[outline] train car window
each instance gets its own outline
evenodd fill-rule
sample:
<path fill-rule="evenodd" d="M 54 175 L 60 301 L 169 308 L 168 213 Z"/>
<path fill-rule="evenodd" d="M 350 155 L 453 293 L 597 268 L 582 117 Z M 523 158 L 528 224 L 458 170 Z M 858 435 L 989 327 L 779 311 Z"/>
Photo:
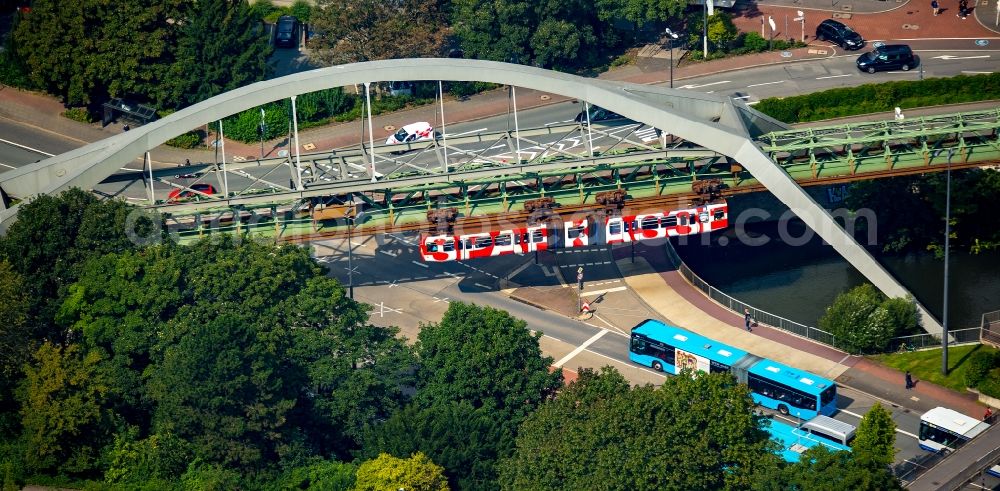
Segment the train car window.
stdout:
<path fill-rule="evenodd" d="M 438 251 L 438 246 L 437 244 L 433 242 L 429 242 L 426 247 L 428 252 L 433 253 Z"/>
<path fill-rule="evenodd" d="M 493 239 L 490 237 L 480 237 L 476 239 L 475 248 L 483 248 L 490 247 L 493 243 Z"/>
<path fill-rule="evenodd" d="M 661 224 L 662 226 L 667 227 L 672 227 L 677 225 L 677 217 L 675 216 L 667 216 L 662 219 Z"/>
<path fill-rule="evenodd" d="M 444 252 L 452 252 L 455 250 L 455 246 L 454 242 L 449 240 L 450 241 L 448 241 L 444 243 L 442 248 Z"/>
<path fill-rule="evenodd" d="M 527 234 L 517 233 L 516 232 L 513 236 L 514 239 L 514 243 L 518 245 L 522 244 L 523 242 L 527 242 Z"/>
<path fill-rule="evenodd" d="M 725 215 L 725 214 L 724 210 L 720 209 L 714 211 L 714 219 L 719 220 L 723 219 Z"/>
<path fill-rule="evenodd" d="M 622 231 L 622 223 L 617 221 L 609 223 L 609 234 L 620 234 Z"/>
<path fill-rule="evenodd" d="M 650 217 L 646 217 L 642 219 L 641 224 L 641 229 L 654 229 L 658 227 L 658 218 L 654 216 Z"/>
<path fill-rule="evenodd" d="M 462 250 L 464 247 L 463 241 L 460 240 L 456 242 L 457 248 L 458 250 Z"/>
<path fill-rule="evenodd" d="M 683 226 L 688 224 L 688 217 L 687 215 L 683 215 L 679 217 L 679 224 Z"/>
<path fill-rule="evenodd" d="M 502 234 L 504 235 L 499 235 L 495 238 L 494 243 L 497 246 L 508 246 L 512 244 L 512 239 L 510 235 Z"/>
<path fill-rule="evenodd" d="M 577 238 L 584 233 L 585 227 L 581 226 L 578 226 L 567 229 L 567 237 L 571 239 Z"/>
<path fill-rule="evenodd" d="M 535 230 L 531 232 L 531 242 L 536 243 L 540 243 L 544 241 L 543 233 L 539 230 Z"/>
<path fill-rule="evenodd" d="M 472 249 L 474 248 L 473 243 L 473 241 L 470 237 L 469 239 L 465 239 L 464 242 L 463 247 L 466 249 Z"/>

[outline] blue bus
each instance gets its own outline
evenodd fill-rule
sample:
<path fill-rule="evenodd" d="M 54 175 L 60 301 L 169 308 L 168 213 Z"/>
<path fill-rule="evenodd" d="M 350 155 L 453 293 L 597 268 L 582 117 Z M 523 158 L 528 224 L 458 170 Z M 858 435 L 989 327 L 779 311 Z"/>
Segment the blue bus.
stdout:
<path fill-rule="evenodd" d="M 818 414 L 831 415 L 836 412 L 836 385 L 831 380 L 769 360 L 678 327 L 667 325 L 659 321 L 648 319 L 632 329 L 630 342 L 629 357 L 631 361 L 671 374 L 678 374 L 684 368 L 711 373 L 728 371 L 733 373 L 738 381 L 749 386 L 754 402 L 768 408 L 806 420 L 813 418 Z"/>
<path fill-rule="evenodd" d="M 850 447 L 813 435 L 806 431 L 773 419 L 769 419 L 765 423 L 767 430 L 772 440 L 776 441 L 781 447 L 780 453 L 786 462 L 794 463 L 799 461 L 801 454 L 812 447 L 823 446 L 832 451 L 851 451 Z"/>

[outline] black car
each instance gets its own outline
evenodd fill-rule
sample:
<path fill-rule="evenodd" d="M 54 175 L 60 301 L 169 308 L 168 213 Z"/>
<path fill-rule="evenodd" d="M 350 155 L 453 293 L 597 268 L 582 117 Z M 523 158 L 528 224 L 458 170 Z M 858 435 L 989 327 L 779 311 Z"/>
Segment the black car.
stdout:
<path fill-rule="evenodd" d="M 898 45 L 884 45 L 876 47 L 873 51 L 863 54 L 858 58 L 856 63 L 859 70 L 865 71 L 869 73 L 874 73 L 877 71 L 894 70 L 898 69 L 904 71 L 906 71 L 919 65 L 919 59 L 914 55 L 910 47 L 904 44 Z"/>
<path fill-rule="evenodd" d="M 838 21 L 830 19 L 826 19 L 817 26 L 816 33 L 816 39 L 823 41 L 829 41 L 838 45 L 847 50 L 856 50 L 862 48 L 865 43 L 862 37 L 848 26 Z"/>
<path fill-rule="evenodd" d="M 591 105 L 589 109 L 590 110 L 589 121 L 592 122 L 625 119 L 623 116 L 600 107 Z M 574 119 L 575 122 L 580 122 L 587 123 L 588 119 L 584 111 L 580 111 Z"/>
<path fill-rule="evenodd" d="M 284 47 L 295 48 L 298 44 L 299 22 L 296 17 L 287 15 L 279 17 L 276 24 L 275 33 L 275 38 L 274 43 L 276 47 Z"/>

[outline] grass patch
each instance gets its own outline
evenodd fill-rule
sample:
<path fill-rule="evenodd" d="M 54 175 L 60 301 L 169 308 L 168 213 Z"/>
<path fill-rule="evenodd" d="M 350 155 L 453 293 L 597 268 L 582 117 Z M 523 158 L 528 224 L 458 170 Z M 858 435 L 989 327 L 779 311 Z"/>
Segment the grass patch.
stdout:
<path fill-rule="evenodd" d="M 953 389 L 960 392 L 965 392 L 966 388 L 965 379 L 965 373 L 969 365 L 967 361 L 973 353 L 983 351 L 995 354 L 998 350 L 984 345 L 979 344 L 950 347 L 948 353 L 949 375 L 945 376 L 941 374 L 941 348 L 914 352 L 874 355 L 869 358 L 901 371 L 910 370 L 915 380 L 922 380 Z"/>

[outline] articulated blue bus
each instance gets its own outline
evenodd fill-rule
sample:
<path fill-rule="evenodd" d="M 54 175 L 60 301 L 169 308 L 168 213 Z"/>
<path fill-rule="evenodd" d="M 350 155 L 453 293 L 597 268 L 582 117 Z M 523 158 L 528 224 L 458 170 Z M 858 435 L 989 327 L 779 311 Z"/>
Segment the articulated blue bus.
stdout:
<path fill-rule="evenodd" d="M 812 447 L 823 446 L 832 451 L 851 451 L 850 447 L 813 435 L 806 431 L 770 418 L 765 424 L 770 437 L 781 445 L 781 455 L 786 462 L 794 463 L 799 461 L 801 454 Z"/>
<path fill-rule="evenodd" d="M 684 368 L 711 373 L 727 371 L 732 372 L 740 382 L 748 385 L 756 404 L 807 420 L 819 414 L 830 415 L 836 412 L 836 385 L 831 380 L 760 357 L 689 331 L 654 320 L 646 320 L 632 329 L 629 352 L 629 357 L 631 361 L 671 374 L 678 374 Z"/>

